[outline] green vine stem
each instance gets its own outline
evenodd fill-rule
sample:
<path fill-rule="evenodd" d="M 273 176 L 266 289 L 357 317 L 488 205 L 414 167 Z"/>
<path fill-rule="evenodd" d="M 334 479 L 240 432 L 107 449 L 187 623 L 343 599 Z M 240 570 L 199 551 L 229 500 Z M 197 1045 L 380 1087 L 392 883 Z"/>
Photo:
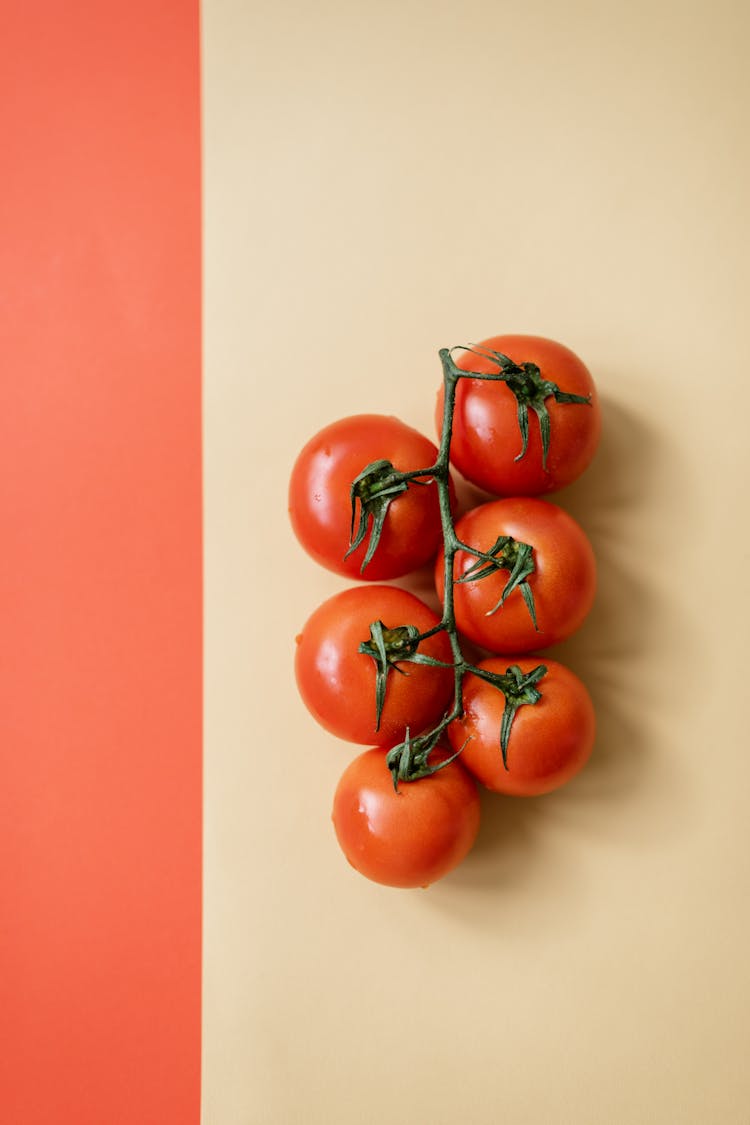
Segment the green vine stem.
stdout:
<path fill-rule="evenodd" d="M 436 772 L 458 757 L 464 747 L 436 764 L 428 760 L 448 726 L 463 714 L 463 677 L 470 672 L 496 687 L 506 697 L 499 740 L 504 766 L 508 769 L 508 748 L 514 716 L 520 706 L 536 704 L 543 695 L 536 686 L 548 670 L 542 663 L 525 675 L 513 664 L 502 675 L 474 666 L 464 658 L 455 622 L 454 582 L 477 581 L 502 568 L 511 572 L 495 612 L 514 588 L 520 589 L 536 629 L 536 618 L 532 591 L 525 579 L 534 571 L 532 547 L 501 535 L 489 551 L 483 551 L 461 542 L 456 535 L 450 501 L 449 461 L 458 381 L 465 378 L 504 382 L 515 395 L 522 446 L 518 459 L 526 454 L 528 434 L 528 407 L 539 417 L 545 462 L 549 443 L 549 416 L 543 401 L 552 395 L 557 402 L 588 403 L 589 399 L 560 391 L 556 384 L 542 378 L 539 369 L 533 364 L 518 365 L 501 353 L 474 353 L 492 357 L 499 371 L 485 374 L 462 370 L 452 359 L 452 349 L 439 350 L 443 373 L 444 391 L 441 439 L 435 464 L 424 469 L 400 472 L 388 461 L 379 460 L 365 467 L 351 485 L 352 518 L 349 555 L 369 536 L 362 572 L 376 551 L 390 503 L 412 484 L 433 484 L 437 486 L 444 547 L 444 597 L 440 623 L 422 634 L 411 624 L 386 629 L 381 622 L 372 622 L 369 640 L 361 642 L 358 652 L 371 656 L 376 664 L 376 722 L 379 727 L 390 672 L 402 672 L 401 663 L 428 664 L 454 668 L 454 692 L 452 705 L 432 729 L 412 737 L 407 727 L 405 739 L 387 752 L 386 761 L 397 790 L 399 782 L 413 782 Z M 449 639 L 453 660 L 450 666 L 419 652 L 421 642 L 443 630 Z M 463 577 L 454 581 L 454 561 L 458 550 L 473 555 L 477 561 Z"/>

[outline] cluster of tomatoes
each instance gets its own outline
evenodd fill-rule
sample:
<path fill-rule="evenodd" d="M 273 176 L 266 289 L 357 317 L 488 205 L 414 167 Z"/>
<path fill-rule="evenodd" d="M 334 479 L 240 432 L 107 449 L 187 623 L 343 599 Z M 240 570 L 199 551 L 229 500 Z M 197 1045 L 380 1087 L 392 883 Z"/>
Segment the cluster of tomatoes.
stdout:
<path fill-rule="evenodd" d="M 316 434 L 298 455 L 290 481 L 290 518 L 299 542 L 318 563 L 358 583 L 332 597 L 313 612 L 297 639 L 295 670 L 301 698 L 318 723 L 340 738 L 371 747 L 348 764 L 336 790 L 332 817 L 339 844 L 352 866 L 372 880 L 394 886 L 427 886 L 456 866 L 469 852 L 479 828 L 478 781 L 493 791 L 522 797 L 558 789 L 584 765 L 593 747 L 595 721 L 590 696 L 579 678 L 559 662 L 529 656 L 572 635 L 592 608 L 596 578 L 595 558 L 584 531 L 564 509 L 538 497 L 571 483 L 590 464 L 600 436 L 600 411 L 592 378 L 579 358 L 560 343 L 532 336 L 502 336 L 454 354 L 441 351 L 445 379 L 436 404 L 440 448 L 394 416 L 362 415 L 339 420 Z M 385 582 L 432 564 L 444 612 L 440 618 L 414 594 Z M 499 498 L 472 508 L 454 523 L 455 497 L 448 464 L 474 484 Z M 474 645 L 480 652 L 475 664 L 465 655 Z"/>

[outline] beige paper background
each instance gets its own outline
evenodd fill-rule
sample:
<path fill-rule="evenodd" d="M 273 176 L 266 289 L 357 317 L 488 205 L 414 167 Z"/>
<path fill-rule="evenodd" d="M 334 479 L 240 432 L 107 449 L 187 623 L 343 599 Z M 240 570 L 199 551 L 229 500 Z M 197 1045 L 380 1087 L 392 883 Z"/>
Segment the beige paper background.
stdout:
<path fill-rule="evenodd" d="M 206 248 L 206 813 L 204 1115 L 206 1125 L 389 1123 L 737 1124 L 750 1122 L 747 796 L 750 773 L 745 706 L 747 382 L 748 21 L 743 3 L 467 3 L 204 0 Z M 293 637 L 316 604 L 345 583 L 318 569 L 297 547 L 286 522 L 286 482 L 293 457 L 309 435 L 333 418 L 360 411 L 394 412 L 431 435 L 438 349 L 503 331 L 537 332 L 564 340 L 589 363 L 603 395 L 606 427 L 600 454 L 586 477 L 558 497 L 589 530 L 600 562 L 600 597 L 588 624 L 560 653 L 591 687 L 601 730 L 591 766 L 566 791 L 534 802 L 487 799 L 479 844 L 462 868 L 426 892 L 392 892 L 355 876 L 338 852 L 329 821 L 332 791 L 352 750 L 318 730 L 296 697 L 292 671 Z"/>

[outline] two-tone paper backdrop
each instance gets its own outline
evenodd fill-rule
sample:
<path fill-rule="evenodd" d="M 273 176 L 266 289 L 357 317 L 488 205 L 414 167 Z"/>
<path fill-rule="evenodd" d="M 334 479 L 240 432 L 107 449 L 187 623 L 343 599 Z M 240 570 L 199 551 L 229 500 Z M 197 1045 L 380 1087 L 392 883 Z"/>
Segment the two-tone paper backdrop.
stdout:
<path fill-rule="evenodd" d="M 748 18 L 740 2 L 573 3 L 275 2 L 7 3 L 0 40 L 3 143 L 0 317 L 0 653 L 0 1117 L 11 1125 L 193 1125 L 328 1125 L 420 1122 L 531 1125 L 744 1125 L 750 1119 L 747 794 L 750 777 L 745 706 L 748 259 Z M 319 731 L 294 693 L 293 638 L 318 602 L 344 585 L 301 554 L 286 523 L 286 483 L 295 452 L 320 425 L 354 411 L 391 412 L 431 434 L 438 350 L 507 330 L 559 337 L 586 359 L 601 387 L 605 425 L 601 451 L 586 477 L 559 497 L 589 531 L 600 562 L 600 595 L 590 621 L 560 653 L 591 687 L 600 730 L 590 768 L 564 792 L 536 801 L 487 800 L 477 848 L 457 872 L 425 892 L 391 891 L 358 878 L 339 853 L 329 821 L 332 791 L 352 749 Z"/>

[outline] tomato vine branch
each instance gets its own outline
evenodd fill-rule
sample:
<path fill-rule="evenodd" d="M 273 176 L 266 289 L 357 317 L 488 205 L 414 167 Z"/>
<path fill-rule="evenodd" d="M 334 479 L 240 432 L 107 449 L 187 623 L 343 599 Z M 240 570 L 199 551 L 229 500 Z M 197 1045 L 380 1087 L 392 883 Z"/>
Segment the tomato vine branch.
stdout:
<path fill-rule="evenodd" d="M 532 408 L 539 421 L 545 467 L 549 447 L 550 425 L 545 399 L 552 396 L 558 402 L 590 404 L 589 397 L 565 393 L 553 382 L 543 379 L 538 366 L 528 363 L 519 366 L 500 353 L 462 349 L 492 360 L 498 366 L 498 372 L 480 373 L 460 369 L 452 358 L 452 349 L 440 349 L 444 389 L 441 439 L 435 463 L 424 469 L 400 472 L 387 460 L 372 462 L 352 482 L 350 493 L 352 509 L 350 544 L 346 558 L 370 536 L 361 569 L 365 570 L 377 549 L 390 504 L 412 484 L 437 486 L 444 550 L 444 593 L 442 617 L 438 625 L 421 634 L 412 624 L 386 629 L 381 621 L 371 623 L 369 640 L 360 643 L 359 652 L 370 656 L 376 663 L 376 729 L 379 729 L 390 672 L 406 673 L 401 664 L 415 663 L 454 668 L 454 704 L 432 729 L 412 737 L 408 728 L 404 740 L 387 751 L 386 760 L 396 790 L 400 781 L 411 782 L 437 772 L 459 756 L 463 747 L 435 765 L 428 760 L 447 727 L 463 714 L 463 677 L 470 672 L 504 693 L 505 701 L 499 740 L 504 766 L 508 769 L 508 750 L 514 716 L 521 706 L 537 704 L 542 695 L 536 685 L 548 671 L 542 663 L 524 675 L 518 665 L 510 665 L 504 673 L 494 673 L 471 664 L 464 658 L 455 622 L 454 587 L 457 583 L 482 580 L 498 570 L 509 570 L 509 578 L 492 613 L 498 611 L 514 588 L 521 592 L 535 628 L 537 624 L 533 593 L 527 579 L 534 572 L 533 547 L 501 534 L 487 552 L 461 542 L 456 535 L 451 507 L 449 463 L 457 389 L 460 378 L 504 382 L 516 397 L 522 447 L 516 461 L 526 455 L 528 442 L 528 411 Z M 419 652 L 421 642 L 443 630 L 449 639 L 453 660 L 451 666 Z M 458 579 L 454 579 L 455 556 L 460 551 L 473 555 L 477 561 Z"/>

